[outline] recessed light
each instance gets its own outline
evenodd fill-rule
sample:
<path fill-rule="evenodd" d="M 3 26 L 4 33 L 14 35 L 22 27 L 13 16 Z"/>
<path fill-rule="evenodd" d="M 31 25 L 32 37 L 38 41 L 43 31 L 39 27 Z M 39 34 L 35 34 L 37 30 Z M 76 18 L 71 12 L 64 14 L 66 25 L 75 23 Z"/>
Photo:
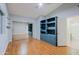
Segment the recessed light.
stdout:
<path fill-rule="evenodd" d="M 39 8 L 43 6 L 43 3 L 38 3 L 38 6 Z"/>

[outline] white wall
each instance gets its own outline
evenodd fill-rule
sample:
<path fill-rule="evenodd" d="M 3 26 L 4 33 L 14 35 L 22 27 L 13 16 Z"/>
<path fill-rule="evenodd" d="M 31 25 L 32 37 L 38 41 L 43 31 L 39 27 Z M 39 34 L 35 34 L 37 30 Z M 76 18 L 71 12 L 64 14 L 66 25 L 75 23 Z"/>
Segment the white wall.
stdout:
<path fill-rule="evenodd" d="M 67 20 L 64 18 L 58 18 L 57 23 L 57 34 L 58 38 L 57 43 L 58 41 L 58 46 L 66 46 L 67 42 Z"/>
<path fill-rule="evenodd" d="M 8 22 L 9 24 L 8 15 L 8 14 L 6 6 L 6 4 L 0 4 L 1 10 L 2 10 L 4 14 L 3 19 L 3 34 L 0 34 L 0 54 L 4 54 L 6 50 L 8 44 L 10 41 L 9 36 L 8 32 L 9 34 L 7 27 L 8 26 L 9 26 Z"/>
<path fill-rule="evenodd" d="M 28 24 L 24 22 L 13 22 L 13 35 L 23 34 L 24 36 L 24 34 L 27 35 L 28 38 Z"/>
<path fill-rule="evenodd" d="M 45 17 L 41 16 L 35 21 L 34 26 L 34 35 L 36 39 L 40 40 L 40 21 L 45 19 Z"/>

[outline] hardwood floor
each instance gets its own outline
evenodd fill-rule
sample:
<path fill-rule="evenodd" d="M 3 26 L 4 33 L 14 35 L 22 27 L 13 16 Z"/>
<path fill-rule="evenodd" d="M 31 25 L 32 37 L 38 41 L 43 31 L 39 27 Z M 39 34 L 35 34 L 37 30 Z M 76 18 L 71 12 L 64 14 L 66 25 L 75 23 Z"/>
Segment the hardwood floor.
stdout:
<path fill-rule="evenodd" d="M 67 47 L 56 47 L 45 42 L 31 38 L 27 38 L 29 39 L 16 40 L 12 40 L 14 41 L 10 42 L 7 48 L 5 55 L 22 55 L 20 54 L 25 55 L 64 55 L 68 54 L 68 53 L 69 48 Z"/>

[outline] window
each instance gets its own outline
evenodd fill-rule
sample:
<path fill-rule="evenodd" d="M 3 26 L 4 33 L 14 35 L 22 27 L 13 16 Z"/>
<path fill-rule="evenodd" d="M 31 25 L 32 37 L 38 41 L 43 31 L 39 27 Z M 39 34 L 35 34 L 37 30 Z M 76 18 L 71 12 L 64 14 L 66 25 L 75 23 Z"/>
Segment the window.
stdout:
<path fill-rule="evenodd" d="M 2 21 L 3 12 L 0 10 L 0 34 L 2 34 L 2 29 L 3 31 L 2 26 L 3 22 Z"/>

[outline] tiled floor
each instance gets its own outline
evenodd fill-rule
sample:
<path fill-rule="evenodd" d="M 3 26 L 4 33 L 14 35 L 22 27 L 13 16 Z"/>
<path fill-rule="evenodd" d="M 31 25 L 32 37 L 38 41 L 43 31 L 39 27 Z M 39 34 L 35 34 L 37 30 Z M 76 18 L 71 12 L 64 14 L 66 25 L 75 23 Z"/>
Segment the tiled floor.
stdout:
<path fill-rule="evenodd" d="M 17 54 L 22 55 L 20 54 L 26 55 L 24 54 L 29 55 L 63 55 L 68 54 L 68 52 L 69 48 L 67 47 L 56 47 L 45 42 L 31 38 L 27 38 L 29 39 L 15 40 L 13 40 L 13 41 L 9 43 L 8 47 L 5 54 L 8 55 L 19 55 Z"/>

